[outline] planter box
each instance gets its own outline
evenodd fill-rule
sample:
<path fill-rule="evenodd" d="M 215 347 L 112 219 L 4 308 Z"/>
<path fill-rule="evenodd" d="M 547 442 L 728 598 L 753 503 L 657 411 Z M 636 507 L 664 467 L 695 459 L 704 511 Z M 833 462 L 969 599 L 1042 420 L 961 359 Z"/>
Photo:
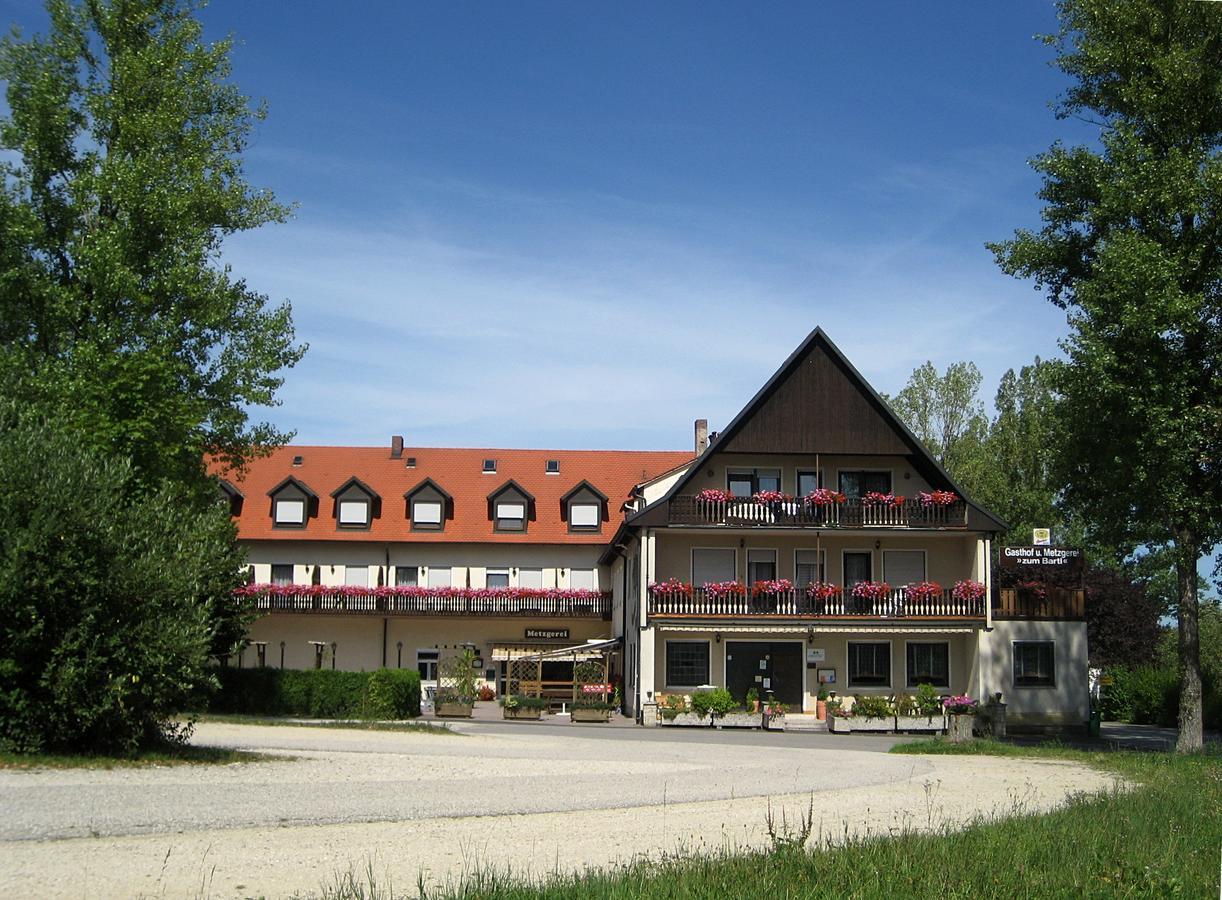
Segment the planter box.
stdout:
<path fill-rule="evenodd" d="M 934 716 L 897 716 L 895 720 L 895 730 L 906 732 L 929 732 L 940 733 L 945 731 L 946 725 L 942 715 Z"/>
<path fill-rule="evenodd" d="M 437 717 L 463 717 L 468 718 L 472 717 L 473 704 L 455 703 L 450 703 L 444 702 L 436 704 L 434 712 Z"/>
<path fill-rule="evenodd" d="M 575 708 L 571 710 L 571 722 L 609 722 L 613 710 L 591 709 Z"/>
<path fill-rule="evenodd" d="M 850 727 L 852 732 L 893 732 L 896 728 L 896 721 L 894 716 L 888 716 L 880 718 L 850 717 L 851 723 Z"/>
<path fill-rule="evenodd" d="M 660 724 L 665 726 L 688 727 L 710 727 L 711 721 L 709 717 L 699 717 L 694 713 L 689 712 L 677 714 L 674 717 L 668 718 L 663 714 Z"/>
<path fill-rule="evenodd" d="M 785 717 L 782 713 L 781 715 L 764 716 L 762 721 L 765 730 L 778 731 L 784 731 L 785 727 Z"/>
<path fill-rule="evenodd" d="M 532 708 L 519 707 L 515 708 L 503 708 L 503 719 L 511 719 L 540 720 L 543 709 L 539 708 Z"/>
<path fill-rule="evenodd" d="M 757 728 L 762 726 L 762 719 L 759 713 L 737 712 L 714 718 L 714 728 Z"/>
<path fill-rule="evenodd" d="M 836 733 L 850 733 L 852 729 L 849 718 L 838 716 L 833 716 L 828 718 L 829 731 Z"/>

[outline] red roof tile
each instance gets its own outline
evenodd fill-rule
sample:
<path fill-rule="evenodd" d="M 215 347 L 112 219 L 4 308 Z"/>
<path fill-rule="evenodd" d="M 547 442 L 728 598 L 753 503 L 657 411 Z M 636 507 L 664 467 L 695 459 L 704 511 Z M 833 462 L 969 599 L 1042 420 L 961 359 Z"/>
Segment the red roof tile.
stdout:
<path fill-rule="evenodd" d="M 241 540 L 408 541 L 430 543 L 476 542 L 606 544 L 624 518 L 620 508 L 634 486 L 691 461 L 691 452 L 671 451 L 531 450 L 448 448 L 404 448 L 401 459 L 391 458 L 389 447 L 284 446 L 250 463 L 244 478 L 211 466 L 213 472 L 226 478 L 246 496 L 237 523 Z M 381 496 L 381 513 L 368 530 L 338 530 L 331 492 L 355 476 Z M 429 477 L 453 498 L 453 518 L 446 521 L 443 532 L 411 531 L 403 495 Z M 319 498 L 317 513 L 303 529 L 273 528 L 269 491 L 290 476 L 307 485 Z M 511 479 L 534 496 L 535 516 L 524 534 L 495 532 L 488 514 L 488 495 Z M 571 533 L 561 515 L 561 498 L 584 479 L 608 496 L 608 520 L 600 533 Z M 560 460 L 560 474 L 545 474 L 546 460 Z M 498 461 L 495 475 L 481 472 L 485 458 Z M 409 457 L 417 460 L 413 469 L 406 466 Z M 296 456 L 303 458 L 300 467 L 292 464 Z"/>

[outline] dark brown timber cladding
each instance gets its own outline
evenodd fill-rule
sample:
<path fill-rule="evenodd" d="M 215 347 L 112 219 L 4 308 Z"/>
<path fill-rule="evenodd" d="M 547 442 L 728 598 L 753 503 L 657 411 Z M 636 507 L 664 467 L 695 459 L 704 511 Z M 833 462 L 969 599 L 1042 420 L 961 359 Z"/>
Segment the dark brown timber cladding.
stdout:
<path fill-rule="evenodd" d="M 893 454 L 909 454 L 913 449 L 850 375 L 815 341 L 806 356 L 788 373 L 783 376 L 770 395 L 729 440 L 718 448 L 724 452 L 756 453 Z"/>

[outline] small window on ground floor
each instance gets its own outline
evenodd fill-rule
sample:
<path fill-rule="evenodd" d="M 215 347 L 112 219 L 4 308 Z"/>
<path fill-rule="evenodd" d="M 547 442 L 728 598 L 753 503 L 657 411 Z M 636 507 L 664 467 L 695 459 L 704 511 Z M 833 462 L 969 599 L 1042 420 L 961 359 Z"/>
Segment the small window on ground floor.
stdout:
<path fill-rule="evenodd" d="M 709 666 L 710 656 L 709 643 L 705 641 L 666 641 L 666 684 L 670 687 L 693 687 L 709 683 L 710 674 Z"/>
<path fill-rule="evenodd" d="M 949 687 L 949 644 L 945 642 L 908 642 L 907 647 L 906 683 L 909 688 L 914 688 L 922 684 L 929 684 L 935 687 Z"/>
<path fill-rule="evenodd" d="M 1054 648 L 1054 641 L 1015 641 L 1013 645 L 1014 673 L 1014 687 L 1055 687 Z"/>
<path fill-rule="evenodd" d="M 418 649 L 416 652 L 417 666 L 422 681 L 431 682 L 436 682 L 438 677 L 439 650 L 434 649 Z"/>
<path fill-rule="evenodd" d="M 891 683 L 890 643 L 885 642 L 848 642 L 848 683 L 850 687 L 889 687 Z"/>

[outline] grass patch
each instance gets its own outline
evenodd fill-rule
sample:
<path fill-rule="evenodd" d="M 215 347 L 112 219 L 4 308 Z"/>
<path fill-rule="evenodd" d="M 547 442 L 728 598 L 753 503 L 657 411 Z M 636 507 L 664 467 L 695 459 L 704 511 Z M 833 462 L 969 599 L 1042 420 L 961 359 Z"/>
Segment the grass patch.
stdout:
<path fill-rule="evenodd" d="M 145 751 L 132 758 L 95 755 L 29 754 L 0 752 L 0 769 L 14 770 L 53 769 L 104 769 L 165 766 L 200 765 L 224 765 L 285 759 L 281 757 L 234 749 L 189 745 Z"/>
<path fill-rule="evenodd" d="M 463 736 L 446 726 L 425 722 L 409 722 L 366 720 L 310 720 L 288 717 L 276 717 L 236 714 L 224 714 L 208 713 L 196 717 L 195 721 L 199 723 L 211 722 L 233 724 L 271 726 L 284 726 L 312 728 L 360 730 Z"/>
<path fill-rule="evenodd" d="M 1218 855 L 1222 840 L 1222 756 L 1215 750 L 1196 755 L 1084 752 L 1058 746 L 1024 747 L 981 741 L 959 746 L 926 740 L 898 747 L 892 752 L 982 754 L 1077 761 L 1116 772 L 1137 784 L 1134 789 L 1072 798 L 1064 808 L 1045 814 L 1021 814 L 999 821 L 983 821 L 963 830 L 845 839 L 813 847 L 792 823 L 775 837 L 771 851 L 669 857 L 576 876 L 556 874 L 538 883 L 488 867 L 478 867 L 439 890 L 397 893 L 375 881 L 372 871 L 338 880 L 321 892 L 327 900 L 367 900 L 405 896 L 470 900 L 525 900 L 529 898 L 759 898 L 842 897 L 864 898 L 1155 897 L 1218 896 Z"/>

